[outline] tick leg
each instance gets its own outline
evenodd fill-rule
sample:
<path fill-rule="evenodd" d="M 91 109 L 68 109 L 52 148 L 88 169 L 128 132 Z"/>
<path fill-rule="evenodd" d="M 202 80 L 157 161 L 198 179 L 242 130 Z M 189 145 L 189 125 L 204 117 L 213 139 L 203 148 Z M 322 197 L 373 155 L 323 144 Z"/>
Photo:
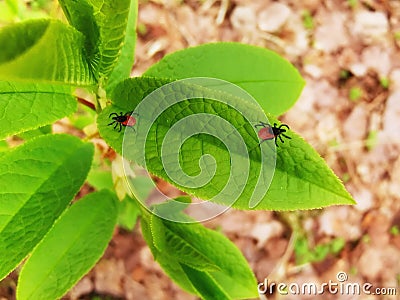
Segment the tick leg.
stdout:
<path fill-rule="evenodd" d="M 275 143 L 276 147 L 279 147 L 277 143 L 277 138 L 275 138 Z"/>
<path fill-rule="evenodd" d="M 121 123 L 117 123 L 119 124 L 119 128 L 118 132 L 121 132 L 122 128 L 122 124 Z"/>
<path fill-rule="evenodd" d="M 257 144 L 260 145 L 267 140 L 264 140 L 266 139 L 262 140 Z"/>
<path fill-rule="evenodd" d="M 271 128 L 271 125 L 263 122 L 261 120 L 260 123 L 255 125 L 254 127 L 258 128 L 256 127 L 262 127 L 266 128 L 267 127 Z"/>
<path fill-rule="evenodd" d="M 281 124 L 279 127 L 280 130 L 282 127 L 286 127 L 289 131 L 290 130 L 289 126 L 285 124 Z"/>
<path fill-rule="evenodd" d="M 280 134 L 283 135 L 285 138 L 290 139 L 292 138 L 282 133 Z"/>
<path fill-rule="evenodd" d="M 113 115 L 118 116 L 118 114 L 114 112 L 110 114 L 109 117 L 109 118 Z"/>
<path fill-rule="evenodd" d="M 129 116 L 134 115 L 138 116 L 138 113 L 137 113 L 133 111 L 129 111 L 131 112 L 127 112 L 125 115 L 125 116 Z"/>
<path fill-rule="evenodd" d="M 284 140 L 283 140 L 281 135 L 278 135 L 278 136 L 282 143 L 284 143 Z"/>
<path fill-rule="evenodd" d="M 117 122 L 115 122 L 114 130 L 115 130 L 119 123 Z"/>
<path fill-rule="evenodd" d="M 108 126 L 109 126 L 115 123 L 115 121 L 112 122 L 107 125 Z"/>

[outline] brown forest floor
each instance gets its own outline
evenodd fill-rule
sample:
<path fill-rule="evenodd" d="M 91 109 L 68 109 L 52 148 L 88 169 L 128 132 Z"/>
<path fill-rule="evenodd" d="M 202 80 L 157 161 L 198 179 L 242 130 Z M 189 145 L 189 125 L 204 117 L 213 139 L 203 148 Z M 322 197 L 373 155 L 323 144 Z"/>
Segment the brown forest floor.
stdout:
<path fill-rule="evenodd" d="M 312 211 L 287 213 L 230 211 L 206 223 L 207 227 L 220 229 L 240 248 L 260 282 L 267 278 L 273 282 L 320 283 L 336 280 L 337 272 L 344 271 L 350 276 L 347 282 L 371 283 L 375 287 L 396 287 L 399 295 L 400 267 L 400 75 L 400 1 L 381 0 L 271 1 L 266 0 L 248 1 L 244 0 L 166 1 L 141 2 L 139 10 L 139 34 L 133 75 L 139 75 L 166 54 L 186 47 L 214 41 L 237 41 L 262 46 L 276 51 L 289 60 L 299 69 L 307 83 L 298 103 L 281 119 L 313 145 L 345 184 L 358 203 L 355 207 L 341 206 Z M 164 274 L 141 237 L 140 229 L 136 228 L 133 232 L 117 231 L 104 256 L 94 269 L 78 283 L 65 299 L 92 299 L 96 295 L 101 299 L 197 299 L 181 290 Z M 336 253 L 331 249 L 322 261 L 297 264 L 290 223 L 310 245 L 311 249 L 341 239 L 345 242 L 343 249 Z M 326 293 L 322 296 L 313 296 L 309 299 L 399 299 L 400 296 L 362 295 L 358 296 L 332 295 Z M 305 295 L 280 297 L 276 292 L 267 299 L 307 299 Z"/>

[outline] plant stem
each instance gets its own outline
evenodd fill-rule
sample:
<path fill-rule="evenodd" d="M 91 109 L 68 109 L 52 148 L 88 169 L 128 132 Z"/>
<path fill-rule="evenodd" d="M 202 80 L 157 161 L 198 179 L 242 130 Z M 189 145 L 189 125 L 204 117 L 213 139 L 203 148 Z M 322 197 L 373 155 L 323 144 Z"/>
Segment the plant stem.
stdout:
<path fill-rule="evenodd" d="M 82 98 L 78 97 L 77 96 L 78 102 L 79 102 L 84 105 L 90 108 L 95 111 L 96 111 L 95 105 L 92 103 Z"/>

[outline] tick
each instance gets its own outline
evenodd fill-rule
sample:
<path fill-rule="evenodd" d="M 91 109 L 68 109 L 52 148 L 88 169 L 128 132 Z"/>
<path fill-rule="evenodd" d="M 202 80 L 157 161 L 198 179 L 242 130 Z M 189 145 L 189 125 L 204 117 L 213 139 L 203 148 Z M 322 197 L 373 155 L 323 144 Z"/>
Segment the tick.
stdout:
<path fill-rule="evenodd" d="M 277 138 L 279 138 L 280 139 L 283 144 L 285 142 L 282 138 L 283 135 L 286 138 L 290 139 L 292 138 L 284 134 L 286 131 L 290 129 L 288 125 L 284 124 L 279 125 L 279 127 L 275 122 L 273 127 L 269 124 L 260 121 L 260 123 L 255 125 L 255 128 L 259 127 L 263 127 L 258 131 L 258 136 L 262 141 L 261 143 L 268 140 L 275 139 L 275 143 L 277 147 L 278 146 L 277 142 Z"/>
<path fill-rule="evenodd" d="M 110 117 L 113 121 L 107 125 L 110 126 L 114 124 L 114 129 L 116 129 L 119 125 L 119 129 L 118 132 L 121 132 L 122 128 L 122 126 L 126 127 L 130 127 L 134 130 L 133 126 L 135 125 L 137 121 L 135 117 L 132 115 L 137 115 L 137 114 L 132 112 L 128 112 L 124 114 L 121 111 L 119 115 L 118 114 L 114 112 L 109 115 L 109 119 Z"/>

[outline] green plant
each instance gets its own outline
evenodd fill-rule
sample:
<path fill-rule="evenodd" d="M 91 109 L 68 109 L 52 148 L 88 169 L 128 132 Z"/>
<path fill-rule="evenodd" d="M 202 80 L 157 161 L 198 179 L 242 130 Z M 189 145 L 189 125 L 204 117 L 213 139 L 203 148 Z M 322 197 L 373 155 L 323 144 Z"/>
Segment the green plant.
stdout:
<path fill-rule="evenodd" d="M 329 243 L 319 244 L 314 247 L 310 247 L 307 237 L 301 234 L 296 240 L 294 247 L 294 251 L 296 259 L 296 263 L 299 265 L 307 263 L 319 262 L 325 259 L 329 254 L 333 255 L 337 255 L 343 248 L 346 242 L 341 238 L 336 238 L 328 242 Z"/>
<path fill-rule="evenodd" d="M 232 299 L 257 297 L 256 279 L 238 249 L 220 233 L 205 228 L 182 212 L 191 202 L 190 196 L 180 197 L 148 208 L 139 200 L 146 199 L 154 185 L 150 179 L 129 175 L 124 166 L 126 161 L 132 161 L 191 195 L 223 204 L 234 197 L 236 201 L 229 204 L 238 209 L 257 209 L 286 210 L 321 208 L 331 205 L 350 204 L 355 202 L 322 159 L 302 138 L 292 131 L 286 132 L 292 138 L 279 145 L 275 154 L 272 140 L 261 144 L 253 125 L 261 120 L 280 124 L 274 115 L 281 115 L 294 104 L 304 85 L 304 81 L 292 65 L 270 50 L 236 43 L 215 43 L 187 49 L 169 55 L 153 66 L 141 77 L 129 78 L 134 58 L 138 1 L 59 0 L 69 24 L 51 19 L 29 20 L 3 28 L 0 32 L 0 140 L 17 135 L 25 141 L 21 146 L 10 148 L 6 140 L 1 143 L 0 176 L 0 279 L 4 277 L 28 257 L 21 270 L 17 291 L 17 299 L 53 299 L 63 296 L 102 256 L 116 224 L 132 230 L 139 216 L 144 237 L 156 259 L 168 275 L 184 289 L 205 299 Z M 128 112 L 138 110 L 137 126 L 127 126 L 120 132 L 109 126 L 111 113 Z M 50 124 L 68 115 L 71 124 L 85 133 L 87 137 L 80 139 L 70 134 L 52 134 Z M 169 172 L 166 155 L 162 156 L 163 140 L 171 135 L 180 148 L 166 147 L 171 155 L 178 158 L 181 169 Z M 107 160 L 90 139 L 98 134 L 121 156 Z M 204 173 L 215 175 L 212 179 L 196 186 L 183 184 L 172 179 L 182 171 L 195 183 L 202 181 Z M 70 205 L 71 201 L 85 182 L 97 189 Z M 215 86 L 215 81 L 179 81 L 179 79 L 201 76 L 224 79 Z M 180 121 L 200 114 L 194 123 L 175 129 Z M 237 132 L 245 148 L 240 148 L 233 132 Z M 164 106 L 158 118 L 149 113 Z M 216 117 L 224 119 L 223 126 L 213 122 Z M 159 217 L 165 214 L 174 218 L 175 222 Z M 175 95 L 191 96 L 178 102 Z M 134 188 L 133 194 L 126 185 L 126 179 Z M 241 87 L 233 89 L 229 82 Z M 206 129 L 213 131 L 215 135 L 207 134 Z M 233 185 L 229 176 L 232 167 Z M 242 171 L 249 169 L 247 178 Z M 225 138 L 225 145 L 217 137 Z M 147 135 L 141 134 L 146 126 Z M 229 191 L 223 188 L 230 183 Z M 256 99 L 252 103 L 249 94 Z"/>
<path fill-rule="evenodd" d="M 310 11 L 308 10 L 304 10 L 302 14 L 303 21 L 303 25 L 305 28 L 310 30 L 314 28 L 314 26 L 315 26 L 313 17 Z"/>
<path fill-rule="evenodd" d="M 379 80 L 381 85 L 384 89 L 388 89 L 390 84 L 390 82 L 389 78 L 385 77 L 381 77 Z"/>
<path fill-rule="evenodd" d="M 347 1 L 349 6 L 353 9 L 355 9 L 358 5 L 358 3 L 359 5 L 358 0 L 349 0 Z"/>
<path fill-rule="evenodd" d="M 390 230 L 390 234 L 392 234 L 394 236 L 398 236 L 400 233 L 400 231 L 399 226 L 395 225 L 394 225 L 390 228 L 389 232 Z"/>
<path fill-rule="evenodd" d="M 360 100 L 363 95 L 363 90 L 361 88 L 357 87 L 354 87 L 350 89 L 349 94 L 349 99 L 356 102 L 356 101 Z"/>
<path fill-rule="evenodd" d="M 378 132 L 376 130 L 372 130 L 368 133 L 367 140 L 366 138 L 365 144 L 366 148 L 370 151 L 371 150 L 376 146 L 378 137 Z"/>
<path fill-rule="evenodd" d="M 343 69 L 341 71 L 340 69 L 339 75 L 339 79 L 346 80 L 350 78 L 351 74 L 349 70 Z"/>
<path fill-rule="evenodd" d="M 19 0 L 7 0 L 3 1 L 0 1 L 0 24 L 13 22 L 15 20 L 19 19 L 21 20 L 29 18 L 42 18 L 47 16 L 46 10 L 47 11 L 51 10 L 49 8 L 51 5 L 52 0 L 23 1 Z"/>

